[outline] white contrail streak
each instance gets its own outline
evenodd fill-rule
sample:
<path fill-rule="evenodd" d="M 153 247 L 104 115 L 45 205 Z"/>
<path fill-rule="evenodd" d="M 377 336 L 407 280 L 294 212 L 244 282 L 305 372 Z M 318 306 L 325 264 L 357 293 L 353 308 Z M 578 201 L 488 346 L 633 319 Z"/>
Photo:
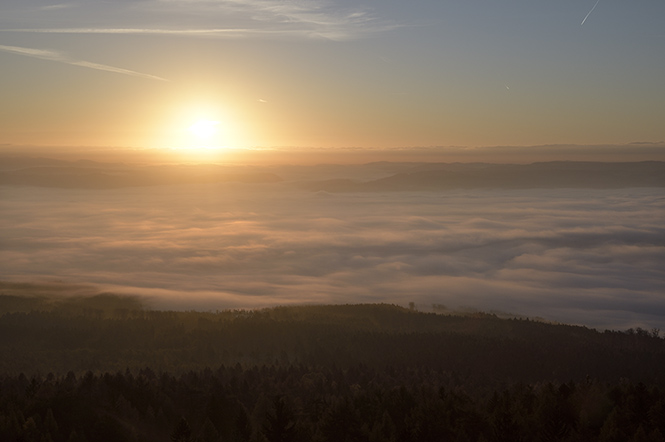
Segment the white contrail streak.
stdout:
<path fill-rule="evenodd" d="M 37 28 L 31 29 L 27 28 L 19 29 L 1 29 L 0 32 L 48 33 L 65 34 L 128 34 L 183 35 L 221 35 L 226 34 L 239 35 L 251 33 L 270 33 L 271 31 L 260 30 L 245 28 L 224 28 L 202 29 L 172 29 L 130 28 Z M 282 31 L 272 31 L 276 33 Z"/>
<path fill-rule="evenodd" d="M 584 18 L 582 22 L 581 21 L 581 25 L 583 25 L 587 19 L 591 14 L 594 10 L 595 9 L 599 2 L 599 0 L 597 0 L 593 7 L 591 9 L 588 13 Z"/>
<path fill-rule="evenodd" d="M 35 58 L 52 61 L 99 70 L 111 72 L 133 76 L 150 79 L 164 81 L 169 81 L 161 77 L 121 68 L 80 60 L 74 60 L 67 57 L 58 52 L 46 50 L 0 45 L 0 51 L 3 51 Z"/>

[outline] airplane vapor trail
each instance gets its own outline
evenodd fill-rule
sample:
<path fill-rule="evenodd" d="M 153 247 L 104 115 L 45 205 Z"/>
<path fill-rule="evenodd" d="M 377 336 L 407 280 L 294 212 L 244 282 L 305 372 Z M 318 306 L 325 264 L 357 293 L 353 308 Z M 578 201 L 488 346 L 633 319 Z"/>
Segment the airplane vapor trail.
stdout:
<path fill-rule="evenodd" d="M 594 10 L 598 4 L 599 2 L 599 0 L 597 0 L 593 7 L 591 9 L 584 18 L 582 22 L 581 21 L 581 25 L 583 25 L 587 19 L 591 14 Z"/>
<path fill-rule="evenodd" d="M 153 75 L 107 65 L 80 60 L 72 59 L 58 52 L 54 51 L 37 49 L 11 46 L 0 45 L 0 51 L 46 60 L 84 67 L 92 69 L 105 71 L 144 78 L 163 81 L 169 81 L 163 78 Z"/>

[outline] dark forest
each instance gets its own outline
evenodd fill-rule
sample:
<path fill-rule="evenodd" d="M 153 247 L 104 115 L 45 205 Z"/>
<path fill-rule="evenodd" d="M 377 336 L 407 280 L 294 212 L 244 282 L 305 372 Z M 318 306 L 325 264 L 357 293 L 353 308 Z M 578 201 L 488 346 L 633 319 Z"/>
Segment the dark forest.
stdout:
<path fill-rule="evenodd" d="M 502 319 L 490 314 L 433 314 L 393 305 L 292 306 L 250 311 L 193 312 L 157 311 L 146 309 L 137 298 L 106 295 L 52 299 L 3 295 L 0 299 L 0 441 L 76 442 L 90 441 L 482 441 L 664 441 L 665 427 L 665 343 L 658 330 L 604 331 L 527 319 Z"/>

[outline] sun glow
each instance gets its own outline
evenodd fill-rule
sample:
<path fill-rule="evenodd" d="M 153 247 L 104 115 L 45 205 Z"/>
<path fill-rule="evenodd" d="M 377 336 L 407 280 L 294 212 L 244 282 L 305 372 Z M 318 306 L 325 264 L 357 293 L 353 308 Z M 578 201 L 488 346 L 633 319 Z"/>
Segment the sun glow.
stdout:
<path fill-rule="evenodd" d="M 217 132 L 218 121 L 208 120 L 198 120 L 188 128 L 190 132 L 198 138 L 202 140 L 208 140 L 214 136 Z"/>
<path fill-rule="evenodd" d="M 212 162 L 231 161 L 237 153 L 248 148 L 247 135 L 247 113 L 241 105 L 238 109 L 230 110 L 231 103 L 222 104 L 199 101 L 189 102 L 177 100 L 166 107 L 155 127 L 158 134 L 150 144 L 162 151 L 164 155 L 182 162 Z"/>

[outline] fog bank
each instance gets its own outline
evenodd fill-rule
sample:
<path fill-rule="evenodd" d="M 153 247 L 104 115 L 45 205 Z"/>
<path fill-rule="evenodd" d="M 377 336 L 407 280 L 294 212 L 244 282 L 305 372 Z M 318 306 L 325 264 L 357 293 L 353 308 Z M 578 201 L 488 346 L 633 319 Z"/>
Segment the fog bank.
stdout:
<path fill-rule="evenodd" d="M 87 288 L 147 296 L 152 307 L 190 309 L 254 308 L 281 304 L 386 302 L 404 305 L 413 302 L 424 311 L 439 303 L 452 309 L 465 308 L 500 311 L 602 328 L 665 327 L 665 196 L 662 189 L 457 190 L 433 192 L 328 193 L 299 190 L 280 184 L 217 183 L 100 190 L 2 187 L 0 230 L 0 280 L 48 284 L 85 284 Z"/>

